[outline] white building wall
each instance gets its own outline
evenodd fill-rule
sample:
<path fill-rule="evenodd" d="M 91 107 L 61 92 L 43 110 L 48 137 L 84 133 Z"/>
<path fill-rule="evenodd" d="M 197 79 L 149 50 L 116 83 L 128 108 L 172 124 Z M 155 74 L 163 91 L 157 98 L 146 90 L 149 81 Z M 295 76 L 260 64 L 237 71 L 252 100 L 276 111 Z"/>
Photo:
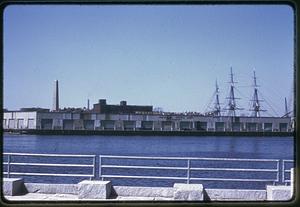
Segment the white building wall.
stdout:
<path fill-rule="evenodd" d="M 72 118 L 72 114 L 70 113 L 63 113 L 62 116 L 63 119 L 71 120 Z"/>
<path fill-rule="evenodd" d="M 97 115 L 98 114 L 94 113 L 92 114 L 91 115 L 91 120 L 96 120 L 97 119 Z"/>
<path fill-rule="evenodd" d="M 75 120 L 79 120 L 80 118 L 80 113 L 73 113 L 72 115 L 72 119 Z"/>
<path fill-rule="evenodd" d="M 129 118 L 129 115 L 125 114 L 120 114 L 118 118 L 118 119 L 123 121 L 128 120 L 129 120 L 130 116 Z"/>
<path fill-rule="evenodd" d="M 148 115 L 148 121 L 155 121 L 159 119 L 159 116 L 157 115 Z"/>
<path fill-rule="evenodd" d="M 130 115 L 130 120 L 140 121 L 145 120 L 143 119 L 144 115 Z M 146 117 L 145 116 L 145 118 L 146 118 Z"/>
<path fill-rule="evenodd" d="M 105 118 L 105 114 L 97 114 L 96 117 L 97 120 L 104 120 Z"/>
<path fill-rule="evenodd" d="M 99 129 L 101 126 L 101 121 L 99 120 L 95 120 L 95 129 Z"/>
<path fill-rule="evenodd" d="M 63 119 L 59 118 L 54 118 L 53 121 L 53 129 L 63 129 Z"/>
<path fill-rule="evenodd" d="M 59 129 L 63 127 L 63 120 L 77 120 L 73 123 L 78 127 L 83 120 L 80 119 L 80 113 L 52 112 L 25 112 L 16 111 L 12 112 L 4 112 L 3 121 L 3 128 L 6 129 L 8 128 L 13 129 L 25 129 L 29 128 L 34 129 L 41 129 L 41 119 L 53 119 L 53 128 Z M 141 124 L 141 121 L 154 121 L 154 127 L 156 131 L 158 127 L 161 128 L 161 123 L 157 123 L 159 122 L 168 120 L 166 115 L 151 115 L 123 114 L 99 114 L 93 113 L 90 118 L 95 121 L 95 128 L 100 130 L 101 126 L 101 120 L 107 120 L 122 121 L 129 120 L 136 121 L 136 127 L 139 128 Z M 168 118 L 172 121 L 174 126 L 174 130 L 179 129 L 179 127 L 176 123 L 182 121 L 189 121 L 193 122 L 193 125 L 196 121 L 207 122 L 207 130 L 215 130 L 215 122 L 223 122 L 228 131 L 230 127 L 231 121 L 231 117 L 223 117 L 193 116 L 173 115 L 169 115 Z M 291 130 L 291 118 L 267 117 L 237 117 L 233 120 L 241 123 L 241 130 L 245 130 L 246 123 L 256 123 L 264 127 L 264 123 L 272 123 L 272 131 L 279 131 L 279 127 L 280 123 L 286 123 L 289 131 Z M 195 126 L 191 127 L 195 129 Z"/>
<path fill-rule="evenodd" d="M 30 127 L 32 128 L 36 128 L 37 112 L 19 112 L 15 111 L 17 112 L 4 112 L 3 120 L 3 124 L 5 121 L 5 125 L 2 127 L 5 129 L 27 129 L 29 126 L 29 120 L 31 120 L 30 123 Z M 11 125 L 8 124 L 11 123 Z"/>

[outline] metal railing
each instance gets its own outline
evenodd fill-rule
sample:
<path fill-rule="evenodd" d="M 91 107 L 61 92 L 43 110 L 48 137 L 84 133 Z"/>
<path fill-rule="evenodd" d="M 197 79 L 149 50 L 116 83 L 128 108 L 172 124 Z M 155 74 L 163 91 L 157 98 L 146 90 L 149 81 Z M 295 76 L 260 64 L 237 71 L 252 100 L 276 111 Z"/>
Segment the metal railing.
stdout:
<path fill-rule="evenodd" d="M 8 170 L 3 172 L 3 174 L 8 176 L 8 178 L 12 175 L 38 176 L 53 176 L 74 177 L 88 177 L 91 179 L 95 177 L 96 173 L 96 156 L 94 155 L 82 155 L 60 154 L 41 154 L 21 153 L 3 153 L 3 157 L 7 156 L 7 161 L 3 163 L 4 167 L 6 164 Z M 91 174 L 80 174 L 58 173 L 48 173 L 26 172 L 16 172 L 11 170 L 12 165 L 13 166 L 26 166 L 47 167 L 55 167 L 64 168 L 68 167 L 75 168 L 81 167 L 82 168 L 91 168 L 93 173 Z M 58 159 L 59 158 L 75 158 L 77 159 L 82 158 L 86 158 L 91 159 L 92 163 L 92 164 L 70 163 L 50 163 L 28 162 L 14 162 L 13 159 L 15 157 L 21 157 L 19 156 L 26 157 L 37 157 L 41 158 L 41 157 Z"/>
<path fill-rule="evenodd" d="M 294 163 L 294 161 L 292 160 L 282 160 L 282 183 L 286 184 L 291 182 L 291 177 L 290 179 L 286 179 L 286 173 L 289 173 L 289 176 L 291 176 L 290 173 L 291 175 L 291 170 L 289 170 L 293 167 L 288 168 L 290 169 L 285 169 L 287 168 L 286 164 L 289 163 Z"/>
<path fill-rule="evenodd" d="M 222 158 L 198 158 L 192 157 L 188 158 L 178 157 L 153 157 L 131 156 L 119 156 L 103 155 L 99 155 L 99 178 L 103 180 L 105 178 L 124 178 L 147 179 L 159 179 L 180 180 L 184 180 L 188 183 L 193 180 L 210 181 L 223 181 L 256 182 L 273 182 L 274 184 L 279 182 L 280 166 L 280 160 L 276 159 L 244 159 Z M 245 173 L 254 172 L 271 172 L 276 173 L 276 179 L 267 179 L 229 178 L 207 177 L 196 177 L 191 175 L 191 171 L 209 171 L 232 172 L 241 172 Z M 145 169 L 168 170 L 182 170 L 186 171 L 186 176 L 151 176 L 129 175 L 120 175 L 104 174 L 103 171 L 104 168 L 132 169 Z M 200 161 L 212 161 L 245 162 L 265 162 L 274 163 L 276 167 L 271 169 L 259 168 L 238 168 L 206 167 L 193 167 L 190 162 L 195 160 Z M 113 159 L 150 160 L 181 160 L 186 162 L 186 166 L 182 167 L 166 166 L 155 166 L 133 165 L 124 165 L 102 164 L 105 158 Z"/>
<path fill-rule="evenodd" d="M 2 173 L 8 177 L 13 176 L 49 176 L 72 177 L 86 177 L 92 179 L 99 179 L 112 178 L 154 179 L 169 180 L 182 180 L 189 184 L 192 181 L 216 181 L 251 182 L 272 182 L 273 184 L 280 183 L 286 184 L 291 181 L 285 177 L 286 173 L 290 173 L 291 171 L 287 164 L 295 161 L 291 160 L 267 159 L 245 159 L 223 158 L 209 158 L 187 157 L 157 157 L 135 156 L 123 156 L 99 155 L 99 161 L 97 155 L 53 154 L 42 154 L 20 153 L 3 153 L 4 160 L 3 165 L 6 166 L 6 170 Z M 267 179 L 259 177 L 244 178 L 220 177 L 208 177 L 196 175 L 194 172 L 219 172 L 224 173 L 228 172 L 239 173 L 246 175 L 252 172 L 263 173 L 271 173 L 273 178 Z M 170 170 L 173 172 L 185 172 L 183 173 L 178 173 L 173 176 L 164 176 L 168 173 L 164 173 L 153 175 L 147 175 L 142 171 L 142 175 L 110 174 L 103 172 L 108 168 L 113 169 L 133 170 L 163 170 Z M 23 172 L 12 170 L 12 166 L 20 166 L 51 167 L 55 167 L 59 168 L 54 173 L 34 172 Z M 161 160 L 181 162 L 180 166 L 171 166 L 164 163 L 164 166 L 146 165 L 147 160 L 157 161 Z M 53 158 L 51 162 L 16 161 L 15 157 L 22 157 L 23 159 L 27 157 L 48 158 Z M 85 168 L 92 170 L 92 173 L 65 173 L 67 168 Z M 142 164 L 136 164 L 133 162 L 128 162 L 128 164 L 120 165 L 121 162 L 117 162 L 117 164 L 105 163 L 107 159 L 113 159 L 121 161 L 128 160 L 129 161 L 143 161 Z M 214 167 L 201 166 L 194 164 L 201 161 L 213 163 L 220 162 L 226 165 L 212 166 Z M 264 165 L 269 165 L 273 167 L 255 168 L 247 166 L 247 164 L 243 165 L 245 163 L 256 166 L 256 163 L 260 163 Z M 74 159 L 72 163 L 64 161 L 63 163 L 57 163 L 59 158 L 72 158 Z M 239 163 L 237 167 L 224 167 L 229 163 Z M 81 158 L 86 160 L 80 162 Z"/>

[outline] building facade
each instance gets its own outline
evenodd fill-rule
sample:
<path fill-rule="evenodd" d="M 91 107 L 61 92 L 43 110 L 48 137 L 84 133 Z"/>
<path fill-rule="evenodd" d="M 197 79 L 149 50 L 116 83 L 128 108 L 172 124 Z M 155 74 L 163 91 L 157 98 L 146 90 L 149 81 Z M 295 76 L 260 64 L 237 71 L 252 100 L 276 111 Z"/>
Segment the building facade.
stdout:
<path fill-rule="evenodd" d="M 220 116 L 218 117 L 212 116 L 177 114 L 153 113 L 124 113 L 120 114 L 106 113 L 97 113 L 89 111 L 77 112 L 67 112 L 61 111 L 57 112 L 33 111 L 9 111 L 4 112 L 3 127 L 5 129 L 25 129 L 68 130 L 144 130 L 167 131 L 183 131 L 187 130 L 196 131 L 250 131 L 287 132 L 292 131 L 292 123 L 290 117 L 238 117 Z"/>

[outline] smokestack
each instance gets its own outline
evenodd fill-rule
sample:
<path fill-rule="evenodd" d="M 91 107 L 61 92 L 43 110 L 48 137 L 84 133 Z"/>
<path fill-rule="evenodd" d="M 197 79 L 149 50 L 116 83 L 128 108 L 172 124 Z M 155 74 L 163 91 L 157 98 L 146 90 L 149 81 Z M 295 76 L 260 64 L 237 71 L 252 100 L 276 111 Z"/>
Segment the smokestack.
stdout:
<path fill-rule="evenodd" d="M 87 109 L 90 110 L 90 102 L 88 98 L 87 103 Z"/>
<path fill-rule="evenodd" d="M 59 111 L 59 91 L 58 84 L 58 80 L 55 80 L 55 86 L 53 100 L 53 111 Z"/>

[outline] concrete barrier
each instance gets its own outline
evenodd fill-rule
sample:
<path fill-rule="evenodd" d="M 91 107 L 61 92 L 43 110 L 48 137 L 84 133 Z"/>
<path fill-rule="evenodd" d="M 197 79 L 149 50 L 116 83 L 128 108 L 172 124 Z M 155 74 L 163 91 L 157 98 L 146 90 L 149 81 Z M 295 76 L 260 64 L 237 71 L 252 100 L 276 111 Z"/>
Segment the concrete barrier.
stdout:
<path fill-rule="evenodd" d="M 266 200 L 266 190 L 257 190 L 239 189 L 204 189 L 205 193 L 209 200 L 216 201 L 262 201 Z"/>
<path fill-rule="evenodd" d="M 105 199 L 109 198 L 109 197 L 111 193 L 111 181 L 105 181 L 89 180 L 85 180 L 79 183 L 78 184 L 78 198 L 81 199 Z"/>
<path fill-rule="evenodd" d="M 174 189 L 175 188 L 169 187 L 145 187 L 127 186 L 112 186 L 113 192 L 112 191 L 113 196 L 135 197 L 155 197 L 168 198 L 173 199 Z"/>
<path fill-rule="evenodd" d="M 174 200 L 190 200 L 199 201 L 203 201 L 203 185 L 201 184 L 191 184 L 175 183 L 174 186 Z"/>
<path fill-rule="evenodd" d="M 291 199 L 291 186 L 274 186 L 268 185 L 266 186 L 267 192 L 267 200 L 272 201 L 276 200 L 279 201 L 287 201 Z"/>
<path fill-rule="evenodd" d="M 78 193 L 78 185 L 76 184 L 54 184 L 36 183 L 25 183 L 25 188 L 26 188 L 28 193 L 32 193 L 51 194 L 70 194 L 77 195 Z"/>
<path fill-rule="evenodd" d="M 12 196 L 19 195 L 23 193 L 24 193 L 24 182 L 22 178 L 3 178 L 3 194 L 8 196 Z"/>

